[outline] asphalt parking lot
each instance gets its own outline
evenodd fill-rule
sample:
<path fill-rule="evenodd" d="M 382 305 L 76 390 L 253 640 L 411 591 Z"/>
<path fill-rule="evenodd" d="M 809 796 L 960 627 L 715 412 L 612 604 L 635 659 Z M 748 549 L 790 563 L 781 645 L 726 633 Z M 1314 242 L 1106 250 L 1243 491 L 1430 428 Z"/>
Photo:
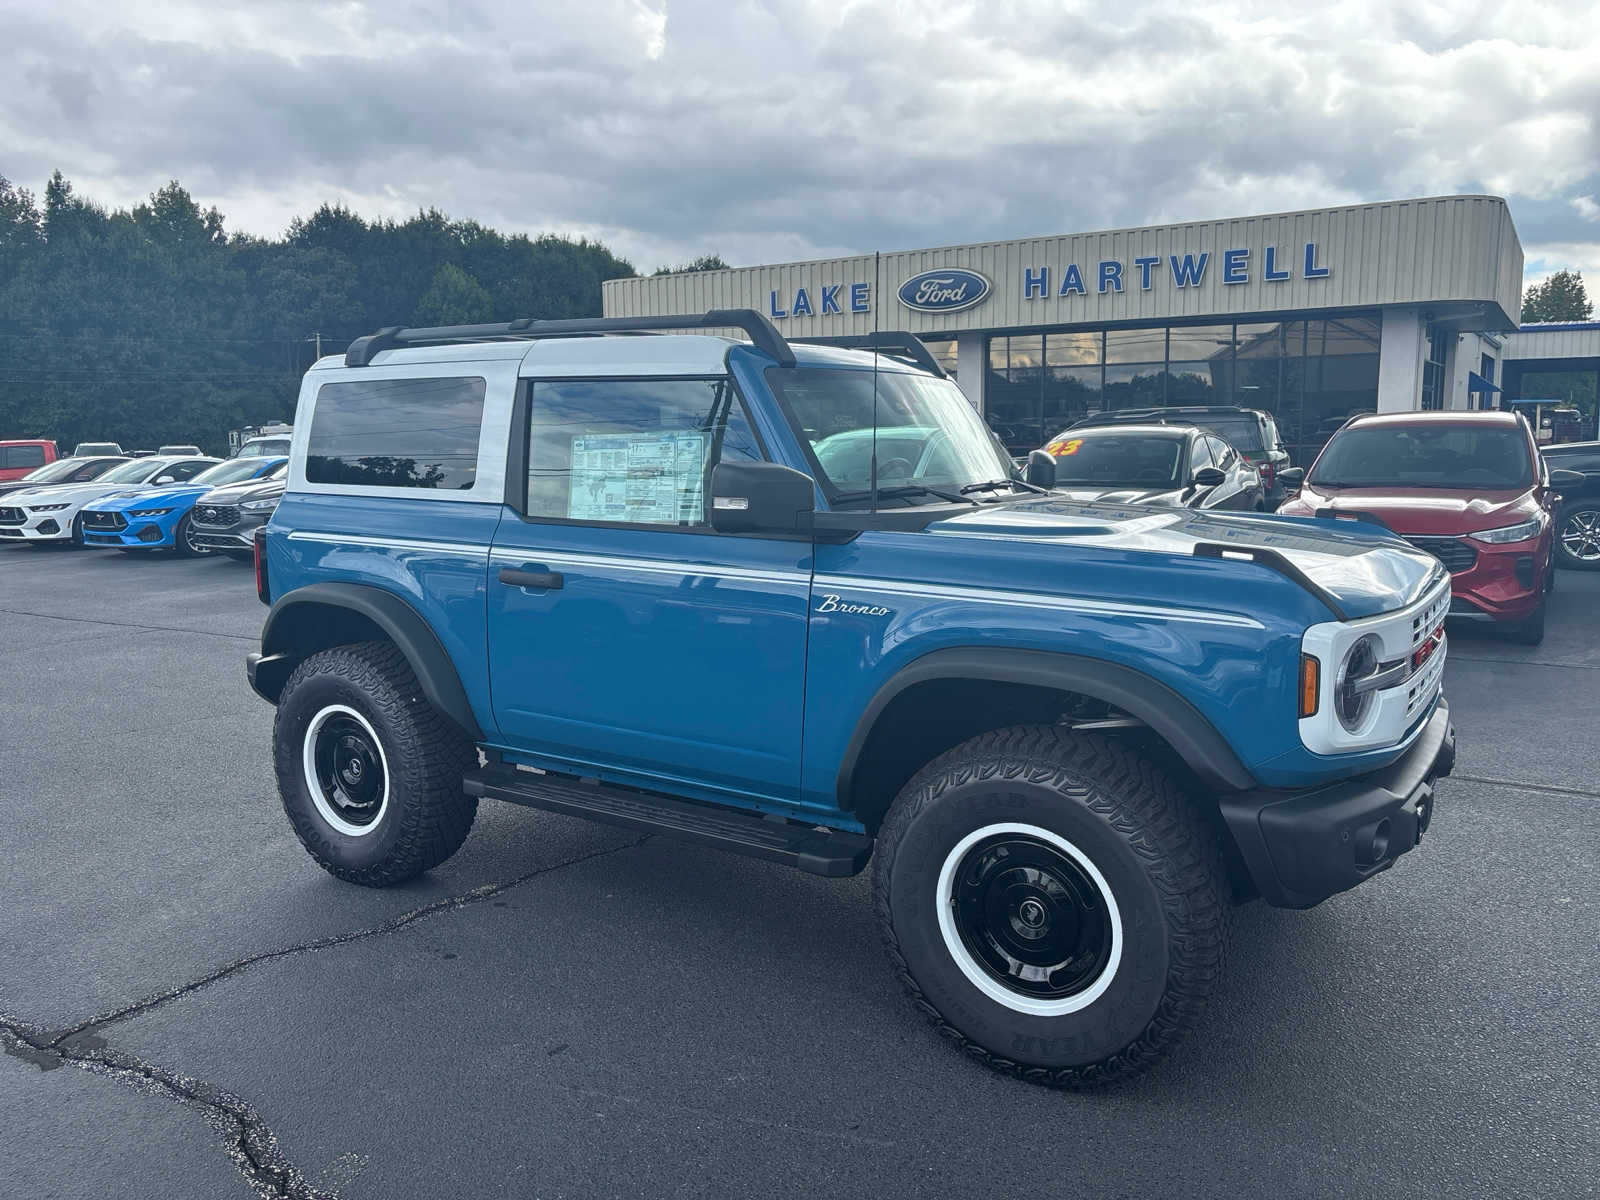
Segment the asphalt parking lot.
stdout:
<path fill-rule="evenodd" d="M 1105 1093 L 1059 1094 L 998 1078 L 945 1046 L 899 996 L 875 933 L 865 877 L 839 882 L 529 810 L 486 802 L 464 851 L 415 884 L 381 893 L 337 883 L 303 854 L 279 808 L 270 765 L 270 710 L 246 688 L 242 663 L 264 616 L 243 564 L 0 546 L 0 1194 L 19 1197 L 422 1197 L 744 1195 L 1594 1196 L 1600 1148 L 1600 761 L 1594 751 L 1600 700 L 1600 574 L 1560 573 L 1545 645 L 1517 648 L 1470 629 L 1453 630 L 1447 680 L 1462 752 L 1425 844 L 1385 876 L 1306 913 L 1239 909 L 1228 979 L 1200 1028 L 1155 1072 Z"/>

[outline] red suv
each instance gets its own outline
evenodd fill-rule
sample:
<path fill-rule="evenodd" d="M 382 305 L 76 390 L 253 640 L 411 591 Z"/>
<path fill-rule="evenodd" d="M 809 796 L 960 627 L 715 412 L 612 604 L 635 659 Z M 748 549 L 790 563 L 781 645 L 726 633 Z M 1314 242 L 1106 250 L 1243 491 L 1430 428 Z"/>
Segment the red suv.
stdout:
<path fill-rule="evenodd" d="M 1523 417 L 1505 412 L 1412 412 L 1356 417 L 1330 439 L 1307 474 L 1301 492 L 1281 505 L 1277 512 L 1292 516 L 1372 517 L 1440 559 L 1452 575 L 1451 616 L 1499 623 L 1516 640 L 1535 645 L 1543 639 L 1547 593 L 1554 583 L 1552 515 L 1559 499 L 1530 429 Z"/>
<path fill-rule="evenodd" d="M 33 439 L 29 440 L 0 440 L 0 481 L 19 479 L 34 470 L 56 460 L 58 456 L 56 444 L 52 440 Z"/>

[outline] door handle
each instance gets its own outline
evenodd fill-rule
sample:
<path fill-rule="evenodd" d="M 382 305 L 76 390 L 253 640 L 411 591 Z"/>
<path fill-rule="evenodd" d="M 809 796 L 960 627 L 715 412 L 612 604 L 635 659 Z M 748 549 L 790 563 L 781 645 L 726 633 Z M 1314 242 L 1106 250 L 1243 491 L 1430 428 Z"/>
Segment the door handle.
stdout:
<path fill-rule="evenodd" d="M 563 574 L 552 572 L 528 570 L 504 567 L 498 571 L 498 578 L 501 583 L 519 587 L 558 590 L 564 587 Z"/>

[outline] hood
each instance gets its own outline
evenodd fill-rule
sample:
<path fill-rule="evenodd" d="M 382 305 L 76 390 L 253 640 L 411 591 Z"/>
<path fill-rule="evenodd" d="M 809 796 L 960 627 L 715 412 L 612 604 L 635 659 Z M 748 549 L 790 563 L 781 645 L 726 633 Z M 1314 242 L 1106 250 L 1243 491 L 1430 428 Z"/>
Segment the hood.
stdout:
<path fill-rule="evenodd" d="M 1080 502 L 1096 501 L 1113 504 L 1140 504 L 1157 503 L 1180 504 L 1183 491 L 1163 488 L 1145 489 L 1130 487 L 1109 489 L 1090 486 L 1068 484 L 1052 489 L 1052 495 Z"/>
<path fill-rule="evenodd" d="M 1540 507 L 1528 489 L 1488 492 L 1467 490 L 1419 488 L 1328 488 L 1308 483 L 1302 489 L 1294 513 L 1307 516 L 1325 508 L 1343 512 L 1363 512 L 1377 517 L 1397 533 L 1410 536 L 1439 536 L 1460 535 L 1512 524 L 1532 518 Z"/>
<path fill-rule="evenodd" d="M 158 487 L 124 487 L 101 496 L 92 502 L 94 509 L 122 511 L 158 504 L 175 507 L 186 501 L 191 501 L 209 489 L 188 484 L 175 484 Z"/>
<path fill-rule="evenodd" d="M 5 499 L 12 504 L 27 505 L 36 499 L 40 502 L 80 505 L 115 492 L 136 490 L 128 484 L 109 484 L 101 482 L 84 482 L 84 483 L 53 485 L 11 493 Z"/>
<path fill-rule="evenodd" d="M 1188 559 L 1202 543 L 1274 550 L 1335 598 L 1352 619 L 1393 611 L 1416 600 L 1444 570 L 1437 560 L 1373 526 L 1330 527 L 1330 522 L 1241 513 L 1201 512 L 1166 506 L 1125 506 L 1100 502 L 1081 503 L 1055 497 L 981 509 L 928 525 L 929 533 L 1004 538 L 1041 545 L 1090 546 Z M 1263 569 L 1243 563 L 1244 570 Z"/>
<path fill-rule="evenodd" d="M 280 495 L 285 491 L 286 481 L 282 479 L 266 481 L 256 479 L 218 486 L 204 493 L 204 502 L 211 505 L 232 505 L 269 498 Z"/>

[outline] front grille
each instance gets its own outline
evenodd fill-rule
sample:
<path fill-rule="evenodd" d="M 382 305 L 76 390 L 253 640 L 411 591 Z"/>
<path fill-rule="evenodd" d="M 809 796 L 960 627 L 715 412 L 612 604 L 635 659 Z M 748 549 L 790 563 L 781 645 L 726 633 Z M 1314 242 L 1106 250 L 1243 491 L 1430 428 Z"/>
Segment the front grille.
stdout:
<path fill-rule="evenodd" d="M 0 525 L 22 525 L 26 518 L 22 509 L 14 507 L 0 507 Z"/>
<path fill-rule="evenodd" d="M 230 527 L 239 521 L 239 510 L 236 506 L 198 505 L 194 510 L 193 523 L 217 527 Z"/>
<path fill-rule="evenodd" d="M 1477 550 L 1463 539 L 1451 537 L 1406 537 L 1410 544 L 1433 555 L 1441 561 L 1450 573 L 1460 573 L 1471 569 L 1476 564 Z"/>
<path fill-rule="evenodd" d="M 91 529 L 117 531 L 126 528 L 127 522 L 125 517 L 120 512 L 109 512 L 87 511 L 83 514 L 83 525 L 85 529 Z"/>

